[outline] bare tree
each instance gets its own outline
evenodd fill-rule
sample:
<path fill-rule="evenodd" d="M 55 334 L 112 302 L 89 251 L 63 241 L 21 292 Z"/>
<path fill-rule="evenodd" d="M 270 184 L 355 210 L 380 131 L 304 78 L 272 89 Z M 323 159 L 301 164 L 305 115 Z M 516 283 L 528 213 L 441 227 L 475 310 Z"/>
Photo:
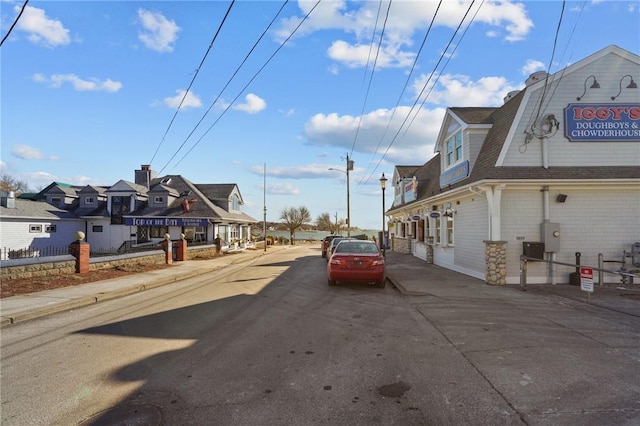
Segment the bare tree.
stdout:
<path fill-rule="evenodd" d="M 2 174 L 0 177 L 0 190 L 5 191 L 12 191 L 16 192 L 16 195 L 20 195 L 21 193 L 30 192 L 29 186 L 27 182 L 18 179 L 10 175 L 6 174 Z"/>
<path fill-rule="evenodd" d="M 291 244 L 294 244 L 296 230 L 306 223 L 311 223 L 311 215 L 307 208 L 303 206 L 296 208 L 292 207 L 283 209 L 281 213 L 280 217 L 285 223 L 286 227 L 289 231 L 291 239 Z"/>
<path fill-rule="evenodd" d="M 330 214 L 325 212 L 325 213 L 320 214 L 316 220 L 316 227 L 320 230 L 324 231 L 328 231 L 332 234 L 338 234 L 343 224 L 344 226 L 344 220 L 340 219 L 339 221 L 336 214 L 335 221 L 332 221 Z"/>

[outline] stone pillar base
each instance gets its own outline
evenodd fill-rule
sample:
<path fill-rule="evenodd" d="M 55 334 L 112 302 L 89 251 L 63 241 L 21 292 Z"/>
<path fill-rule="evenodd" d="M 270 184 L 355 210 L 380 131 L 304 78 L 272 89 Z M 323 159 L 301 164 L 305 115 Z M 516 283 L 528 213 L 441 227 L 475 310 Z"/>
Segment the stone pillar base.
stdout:
<path fill-rule="evenodd" d="M 506 241 L 484 241 L 485 245 L 485 279 L 487 284 L 492 285 L 506 285 Z"/>

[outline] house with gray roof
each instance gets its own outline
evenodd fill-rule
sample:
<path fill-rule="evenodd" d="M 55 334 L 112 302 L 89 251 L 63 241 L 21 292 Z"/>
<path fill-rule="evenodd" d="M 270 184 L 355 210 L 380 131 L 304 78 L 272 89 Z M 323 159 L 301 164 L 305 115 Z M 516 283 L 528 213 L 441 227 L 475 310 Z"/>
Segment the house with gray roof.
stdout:
<path fill-rule="evenodd" d="M 40 201 L 34 201 L 17 198 L 13 192 L 3 192 L 0 196 L 0 259 L 4 260 L 14 257 L 23 257 L 18 252 L 27 251 L 35 257 L 42 253 L 51 254 L 67 254 L 63 251 L 74 239 L 75 233 L 84 229 L 84 222 L 71 212 L 56 206 Z"/>
<path fill-rule="evenodd" d="M 488 284 L 518 284 L 520 279 L 520 255 L 539 260 L 528 263 L 528 283 L 568 283 L 575 267 L 560 264 L 576 265 L 576 253 L 580 253 L 582 265 L 598 266 L 599 259 L 633 262 L 626 256 L 640 240 L 640 90 L 635 82 L 640 79 L 640 56 L 615 46 L 610 46 L 552 75 L 542 72 L 531 74 L 522 90 L 508 93 L 501 107 L 447 108 L 435 146 L 435 156 L 421 166 L 397 166 L 392 180 L 395 186 L 394 204 L 386 211 L 393 250 L 410 253 L 431 263 L 485 280 Z M 620 280 L 617 275 L 604 273 L 604 280 Z"/>
<path fill-rule="evenodd" d="M 0 222 L 2 226 L 2 246 L 23 248 L 36 243 L 36 239 L 43 240 L 43 236 L 36 237 L 35 232 L 18 234 L 26 226 L 33 223 L 31 211 L 43 213 L 41 219 L 58 220 L 53 228 L 44 224 L 42 228 L 58 230 L 59 241 L 49 235 L 49 242 L 61 244 L 65 247 L 74 240 L 76 231 L 82 231 L 94 251 L 113 251 L 144 246 L 157 246 L 168 235 L 173 241 L 184 237 L 191 244 L 211 244 L 218 233 L 226 245 L 251 240 L 251 226 L 258 222 L 241 210 L 244 201 L 236 184 L 195 184 L 179 174 L 160 177 L 147 165 L 143 165 L 140 170 L 135 171 L 135 181 L 120 180 L 109 187 L 87 185 L 83 187 L 56 183 L 49 185 L 37 196 L 30 195 L 28 200 L 13 200 L 14 209 L 2 208 Z M 70 225 L 62 225 L 62 220 L 69 221 Z"/>

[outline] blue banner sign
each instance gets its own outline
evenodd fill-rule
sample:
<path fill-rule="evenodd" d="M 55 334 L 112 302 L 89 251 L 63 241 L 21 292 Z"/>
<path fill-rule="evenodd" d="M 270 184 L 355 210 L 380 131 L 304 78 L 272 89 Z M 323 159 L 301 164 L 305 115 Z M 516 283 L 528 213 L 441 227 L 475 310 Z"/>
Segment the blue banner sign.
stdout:
<path fill-rule="evenodd" d="M 565 117 L 565 137 L 572 142 L 611 141 L 632 141 L 636 142 L 640 141 L 640 104 L 570 104 L 564 109 Z"/>
<path fill-rule="evenodd" d="M 185 227 L 208 226 L 208 219 L 194 218 L 173 218 L 151 217 L 139 217 L 137 218 L 125 218 L 125 225 L 134 226 L 172 226 Z"/>
<path fill-rule="evenodd" d="M 440 176 L 440 186 L 442 187 L 447 185 L 458 181 L 468 177 L 469 173 L 469 161 L 465 161 L 444 172 Z"/>

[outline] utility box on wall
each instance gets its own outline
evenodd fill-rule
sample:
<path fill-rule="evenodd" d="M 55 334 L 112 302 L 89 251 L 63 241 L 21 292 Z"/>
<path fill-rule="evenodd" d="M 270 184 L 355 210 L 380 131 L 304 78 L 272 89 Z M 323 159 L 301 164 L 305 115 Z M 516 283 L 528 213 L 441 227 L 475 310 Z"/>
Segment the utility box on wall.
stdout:
<path fill-rule="evenodd" d="M 560 225 L 561 224 L 557 223 L 544 222 L 540 224 L 540 231 L 541 239 L 544 244 L 544 251 L 549 252 L 560 252 Z"/>
<path fill-rule="evenodd" d="M 545 245 L 543 242 L 523 242 L 523 255 L 529 258 L 542 260 L 544 259 Z"/>

